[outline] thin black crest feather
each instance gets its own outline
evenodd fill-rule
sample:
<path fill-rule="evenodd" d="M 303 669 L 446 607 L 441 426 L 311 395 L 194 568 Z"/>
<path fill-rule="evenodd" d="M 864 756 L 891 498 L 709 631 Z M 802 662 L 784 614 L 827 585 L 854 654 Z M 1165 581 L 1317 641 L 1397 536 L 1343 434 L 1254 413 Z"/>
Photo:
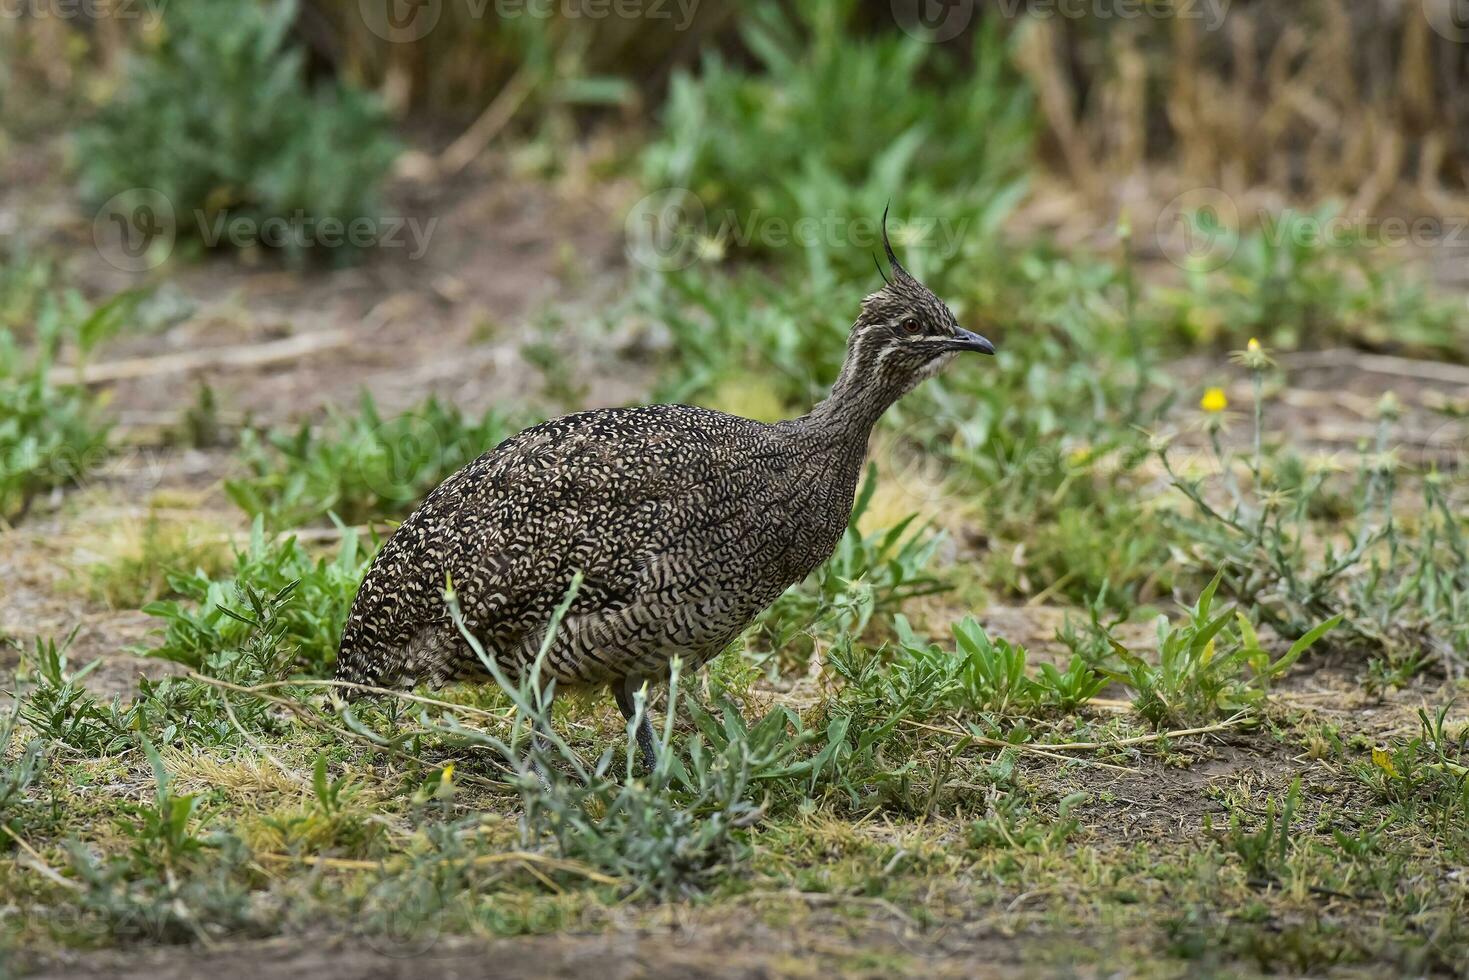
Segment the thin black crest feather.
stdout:
<path fill-rule="evenodd" d="M 873 253 L 873 257 L 876 268 L 882 278 L 887 285 L 891 285 L 891 280 L 881 265 L 881 262 L 876 253 Z"/>
<path fill-rule="evenodd" d="M 899 261 L 890 243 L 886 225 L 890 203 L 885 206 L 882 218 L 882 238 L 885 251 L 895 276 L 911 278 Z"/>

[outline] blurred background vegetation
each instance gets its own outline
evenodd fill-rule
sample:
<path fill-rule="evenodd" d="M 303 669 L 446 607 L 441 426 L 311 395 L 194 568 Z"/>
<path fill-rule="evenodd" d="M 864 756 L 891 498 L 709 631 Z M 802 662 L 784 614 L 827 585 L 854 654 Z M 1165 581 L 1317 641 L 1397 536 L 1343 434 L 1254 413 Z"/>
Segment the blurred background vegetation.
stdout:
<path fill-rule="evenodd" d="M 395 116 L 445 132 L 509 93 L 526 104 L 516 123 L 523 132 L 573 119 L 655 120 L 683 73 L 779 67 L 782 42 L 810 38 L 814 51 L 802 71 L 831 72 L 838 38 L 874 45 L 873 60 L 890 70 L 888 96 L 869 109 L 892 114 L 912 96 L 914 83 L 940 92 L 953 87 L 955 74 L 992 70 L 973 41 L 976 32 L 996 31 L 1010 44 L 1010 68 L 1024 78 L 1038 105 L 1036 162 L 1064 175 L 1090 200 L 1105 200 L 1141 167 L 1167 160 L 1184 178 L 1236 191 L 1260 184 L 1303 196 L 1339 195 L 1370 207 L 1396 201 L 1442 201 L 1440 195 L 1464 190 L 1469 166 L 1469 112 L 1464 45 L 1437 30 L 1422 4 L 1385 1 L 1305 0 L 1288 8 L 1262 0 L 1122 5 L 1134 14 L 1120 17 L 1109 5 L 1078 5 L 1079 16 L 1057 16 L 1054 3 L 954 4 L 972 22 L 954 37 L 932 44 L 943 52 L 920 56 L 897 24 L 918 3 L 782 2 L 652 4 L 667 20 L 585 15 L 579 5 L 434 0 L 417 19 L 436 15 L 435 27 L 408 41 L 363 14 L 358 0 L 306 0 L 294 6 L 288 31 L 305 52 L 310 73 L 379 91 Z M 100 0 L 96 17 L 7 17 L 0 23 L 7 122 L 54 126 L 56 100 L 84 109 L 114 92 L 129 50 L 157 29 L 157 8 L 183 16 L 197 4 L 148 4 L 138 0 Z M 853 159 L 871 159 L 859 133 L 851 131 Z M 832 125 L 847 110 L 833 106 Z"/>

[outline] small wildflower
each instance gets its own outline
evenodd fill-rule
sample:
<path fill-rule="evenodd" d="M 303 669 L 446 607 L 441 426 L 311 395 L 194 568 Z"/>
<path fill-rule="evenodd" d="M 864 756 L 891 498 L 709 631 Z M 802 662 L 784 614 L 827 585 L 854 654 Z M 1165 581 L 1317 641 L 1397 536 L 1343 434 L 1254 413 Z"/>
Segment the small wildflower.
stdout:
<path fill-rule="evenodd" d="M 1157 455 L 1165 453 L 1169 450 L 1174 440 L 1174 435 L 1163 433 L 1148 433 L 1148 449 L 1150 453 Z"/>
<path fill-rule="evenodd" d="M 1268 349 L 1263 346 L 1257 338 L 1252 337 L 1248 341 L 1245 349 L 1231 352 L 1229 356 L 1232 362 L 1241 365 L 1254 372 L 1261 372 L 1273 366 L 1275 362 L 1271 357 Z"/>
<path fill-rule="evenodd" d="M 1200 408 L 1207 413 L 1214 414 L 1223 413 L 1228 407 L 1228 399 L 1222 388 L 1216 387 L 1210 387 L 1205 392 L 1200 401 Z"/>
<path fill-rule="evenodd" d="M 1391 756 L 1386 750 L 1374 746 L 1372 753 L 1372 762 L 1390 778 L 1397 778 L 1398 774 Z"/>
<path fill-rule="evenodd" d="M 1402 463 L 1398 449 L 1395 447 L 1386 451 L 1369 453 L 1364 456 L 1364 464 L 1367 470 L 1376 474 L 1386 476 L 1401 468 Z"/>
<path fill-rule="evenodd" d="M 441 801 L 451 799 L 456 793 L 457 788 L 453 782 L 454 764 L 450 763 L 444 766 L 440 774 L 438 784 L 434 789 L 434 798 Z"/>
<path fill-rule="evenodd" d="M 1402 409 L 1401 402 L 1393 391 L 1383 393 L 1377 404 L 1376 409 L 1379 418 L 1388 421 L 1395 421 L 1400 418 Z"/>
<path fill-rule="evenodd" d="M 1286 489 L 1275 488 L 1262 493 L 1260 499 L 1261 509 L 1266 512 L 1282 510 L 1289 505 L 1293 497 L 1293 492 Z"/>

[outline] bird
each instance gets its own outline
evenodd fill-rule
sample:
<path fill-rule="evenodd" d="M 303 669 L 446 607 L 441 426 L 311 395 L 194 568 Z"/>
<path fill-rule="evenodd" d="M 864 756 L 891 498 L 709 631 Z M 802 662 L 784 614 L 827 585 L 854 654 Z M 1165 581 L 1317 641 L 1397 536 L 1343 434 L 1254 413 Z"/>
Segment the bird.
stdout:
<path fill-rule="evenodd" d="M 506 678 L 530 677 L 556 611 L 579 580 L 535 675 L 552 690 L 607 688 L 634 731 L 645 772 L 657 761 L 651 722 L 634 704 L 644 685 L 667 680 L 674 657 L 694 671 L 716 657 L 789 587 L 801 581 L 831 556 L 848 526 L 873 427 L 890 406 L 966 352 L 995 354 L 991 340 L 961 327 L 951 309 L 901 265 L 889 241 L 885 208 L 880 233 L 892 274 L 860 304 L 838 377 L 826 398 L 799 417 L 770 424 L 690 405 L 666 404 L 576 412 L 529 427 L 489 450 L 443 481 L 387 539 L 367 570 L 345 621 L 336 663 L 336 678 L 361 687 L 399 689 L 492 678 L 459 627 L 471 634 Z M 446 583 L 451 585 L 461 620 L 456 623 L 446 601 Z"/>

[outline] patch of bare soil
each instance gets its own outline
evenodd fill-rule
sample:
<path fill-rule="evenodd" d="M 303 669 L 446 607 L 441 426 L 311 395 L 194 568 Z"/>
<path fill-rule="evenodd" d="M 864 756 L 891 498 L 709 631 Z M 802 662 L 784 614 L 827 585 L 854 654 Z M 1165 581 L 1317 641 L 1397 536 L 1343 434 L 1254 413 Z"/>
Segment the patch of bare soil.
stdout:
<path fill-rule="evenodd" d="M 617 192 L 594 194 L 570 181 L 557 185 L 515 177 L 497 160 L 472 177 L 437 184 L 402 179 L 390 188 L 385 212 L 408 223 L 400 244 L 371 251 L 354 267 L 287 269 L 269 257 L 248 253 L 193 264 L 177 260 L 143 274 L 120 271 L 105 238 L 99 246 L 91 216 L 54 175 L 62 170 L 59 145 L 25 147 L 0 163 L 0 227 L 24 228 L 30 249 L 63 253 L 66 277 L 97 298 L 167 279 L 162 291 L 175 321 L 161 332 L 121 337 L 96 358 L 105 376 L 110 363 L 182 353 L 219 355 L 212 362 L 183 371 L 158 369 L 108 383 L 114 408 L 125 423 L 173 420 L 203 383 L 214 387 L 223 409 L 268 422 L 296 421 L 330 405 L 354 406 L 361 390 L 369 390 L 385 413 L 400 412 L 433 395 L 468 412 L 532 396 L 539 376 L 518 356 L 521 344 L 535 336 L 525 318 L 549 302 L 584 310 L 588 321 L 609 294 L 623 260 Z M 608 365 L 608 350 L 578 341 L 576 323 L 560 330 L 566 370 L 596 382 L 588 393 L 589 407 L 635 400 L 647 387 L 635 364 Z M 292 338 L 304 338 L 309 353 L 266 364 L 248 364 L 250 350 Z"/>
<path fill-rule="evenodd" d="M 121 980 L 170 980 L 232 973 L 247 962 L 253 980 L 368 978 L 372 980 L 455 980 L 472 977 L 629 978 L 703 977 L 754 980 L 777 977 L 892 977 L 895 962 L 908 964 L 905 974 L 936 978 L 970 978 L 1044 975 L 1027 965 L 1023 946 L 992 929 L 975 936 L 916 937 L 882 924 L 853 936 L 852 923 L 817 909 L 796 927 L 774 928 L 749 911 L 722 909 L 719 919 L 678 928 L 486 941 L 451 937 L 392 949 L 379 940 L 366 944 L 338 936 L 294 937 L 218 945 L 211 949 L 177 947 L 81 954 L 50 964 L 33 975 L 39 978 L 117 978 Z"/>

